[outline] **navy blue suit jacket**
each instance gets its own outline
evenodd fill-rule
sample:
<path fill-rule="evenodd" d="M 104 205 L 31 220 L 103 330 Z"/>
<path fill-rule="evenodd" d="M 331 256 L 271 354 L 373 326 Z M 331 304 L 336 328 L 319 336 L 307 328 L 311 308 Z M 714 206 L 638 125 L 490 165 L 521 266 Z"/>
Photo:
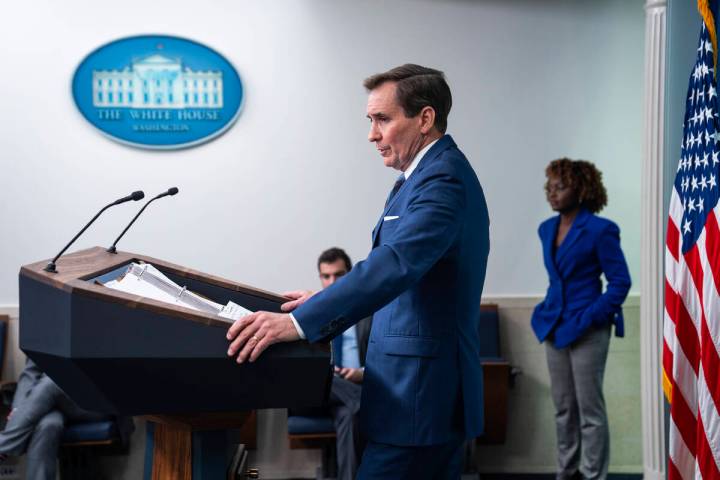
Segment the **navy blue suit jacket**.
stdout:
<path fill-rule="evenodd" d="M 293 313 L 310 341 L 321 341 L 335 336 L 360 319 L 374 312 L 362 392 L 361 426 L 369 439 L 376 442 L 408 446 L 437 444 L 457 439 L 459 435 L 478 436 L 483 431 L 483 400 L 478 327 L 480 299 L 485 276 L 489 244 L 489 219 L 484 195 L 475 173 L 450 136 L 446 135 L 434 144 L 385 208 L 372 234 L 373 247 L 368 257 L 330 287 L 312 297 Z"/>
<path fill-rule="evenodd" d="M 538 339 L 542 342 L 552 333 L 554 345 L 559 348 L 570 345 L 592 326 L 601 326 L 613 322 L 617 336 L 622 337 L 624 333 L 623 315 L 621 307 L 631 286 L 631 282 L 626 262 L 620 246 L 619 227 L 611 221 L 594 215 L 585 209 L 581 209 L 561 245 L 555 250 L 554 245 L 560 217 L 556 216 L 541 223 L 538 232 L 542 243 L 544 263 L 548 272 L 550 284 L 544 301 L 537 305 L 532 316 L 532 326 Z M 608 287 L 602 292 L 601 274 L 605 275 Z"/>

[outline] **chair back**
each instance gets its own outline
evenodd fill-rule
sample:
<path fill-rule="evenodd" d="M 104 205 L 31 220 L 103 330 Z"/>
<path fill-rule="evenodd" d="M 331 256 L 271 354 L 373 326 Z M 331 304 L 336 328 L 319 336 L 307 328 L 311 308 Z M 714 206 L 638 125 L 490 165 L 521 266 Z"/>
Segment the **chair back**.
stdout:
<path fill-rule="evenodd" d="M 5 366 L 7 350 L 7 341 L 9 326 L 9 315 L 0 315 L 0 373 L 1 373 Z M 3 377 L 0 375 L 0 380 Z"/>
<path fill-rule="evenodd" d="M 499 326 L 499 321 L 498 306 L 495 304 L 482 304 L 480 310 L 480 316 L 478 324 L 478 329 L 480 340 L 480 357 L 483 359 L 496 359 L 501 357 Z"/>

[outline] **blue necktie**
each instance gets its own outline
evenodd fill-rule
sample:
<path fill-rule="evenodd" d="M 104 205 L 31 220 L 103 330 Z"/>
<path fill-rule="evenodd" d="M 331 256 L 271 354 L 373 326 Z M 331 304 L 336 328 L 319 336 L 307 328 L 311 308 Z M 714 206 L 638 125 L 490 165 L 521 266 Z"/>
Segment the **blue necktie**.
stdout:
<path fill-rule="evenodd" d="M 385 207 L 386 206 L 387 208 L 387 206 L 392 199 L 397 193 L 405 181 L 405 175 L 401 174 L 396 181 L 386 201 Z"/>

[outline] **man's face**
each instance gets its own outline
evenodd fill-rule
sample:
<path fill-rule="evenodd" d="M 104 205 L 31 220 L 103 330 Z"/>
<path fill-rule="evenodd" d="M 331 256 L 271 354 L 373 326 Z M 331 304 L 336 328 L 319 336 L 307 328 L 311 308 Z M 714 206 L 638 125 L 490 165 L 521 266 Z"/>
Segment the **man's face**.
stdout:
<path fill-rule="evenodd" d="M 333 284 L 338 279 L 348 272 L 347 268 L 343 259 L 339 259 L 330 263 L 319 263 L 319 275 L 323 289 Z"/>
<path fill-rule="evenodd" d="M 422 131 L 422 123 L 421 114 L 411 118 L 407 118 L 402 108 L 398 103 L 396 97 L 396 82 L 386 82 L 369 92 L 367 107 L 367 115 L 371 123 L 368 140 L 375 143 L 383 159 L 385 165 L 401 171 L 405 171 L 417 153 L 421 150 L 424 138 Z"/>

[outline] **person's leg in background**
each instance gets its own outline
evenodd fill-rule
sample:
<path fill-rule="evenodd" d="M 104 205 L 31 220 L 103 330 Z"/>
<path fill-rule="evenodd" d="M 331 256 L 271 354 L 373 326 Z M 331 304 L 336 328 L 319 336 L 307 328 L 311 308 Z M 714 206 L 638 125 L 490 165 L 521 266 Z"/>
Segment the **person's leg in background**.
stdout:
<path fill-rule="evenodd" d="M 591 480 L 604 480 L 607 476 L 609 461 L 609 432 L 607 412 L 602 388 L 610 338 L 610 325 L 606 327 L 593 328 L 571 346 L 570 353 L 572 368 L 580 418 L 580 431 L 582 447 L 580 466 L 580 471 L 584 479 Z"/>
<path fill-rule="evenodd" d="M 64 417 L 59 411 L 55 410 L 48 413 L 39 420 L 33 431 L 27 448 L 26 457 L 26 480 L 55 480 L 57 475 L 57 459 L 60 440 L 62 436 L 64 427 Z"/>
<path fill-rule="evenodd" d="M 570 355 L 570 347 L 558 349 L 549 341 L 545 341 L 546 356 L 551 383 L 551 393 L 555 409 L 555 418 L 557 442 L 557 480 L 564 480 L 575 478 L 578 474 L 580 463 L 581 446 L 580 421 L 575 389 L 573 371 Z"/>
<path fill-rule="evenodd" d="M 38 423 L 44 416 L 55 409 L 57 398 L 65 393 L 48 377 L 44 376 L 23 396 L 19 390 L 14 397 L 12 409 L 6 427 L 0 434 L 0 454 L 20 455 L 26 451 L 28 442 Z"/>
<path fill-rule="evenodd" d="M 333 378 L 329 400 L 329 404 L 334 424 L 336 435 L 336 446 L 338 473 L 337 480 L 355 480 L 359 462 L 362 452 L 358 424 L 358 414 L 360 406 L 361 386 L 340 378 Z"/>

